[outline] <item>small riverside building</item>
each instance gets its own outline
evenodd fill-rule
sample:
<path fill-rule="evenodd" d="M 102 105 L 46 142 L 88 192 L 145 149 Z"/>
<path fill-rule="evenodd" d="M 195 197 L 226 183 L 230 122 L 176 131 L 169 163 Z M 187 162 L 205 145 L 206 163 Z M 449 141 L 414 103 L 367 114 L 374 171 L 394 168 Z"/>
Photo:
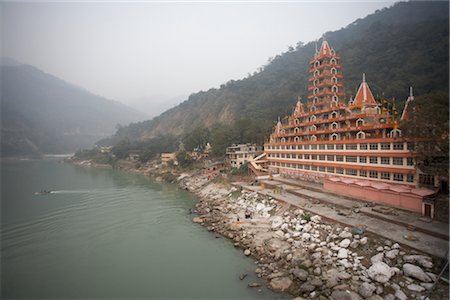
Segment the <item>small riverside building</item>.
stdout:
<path fill-rule="evenodd" d="M 419 172 L 415 167 L 413 158 L 414 140 L 402 137 L 402 132 L 398 125 L 399 119 L 408 117 L 407 107 L 414 99 L 411 91 L 401 118 L 397 118 L 379 104 L 374 97 L 364 75 L 354 98 L 347 101 L 344 91 L 344 79 L 342 71 L 341 58 L 325 39 L 310 61 L 308 92 L 307 102 L 303 103 L 299 97 L 293 112 L 287 119 L 279 120 L 268 141 L 264 146 L 265 159 L 268 163 L 267 172 L 291 178 L 322 183 L 325 190 L 341 195 L 400 208 L 420 213 L 432 219 L 434 207 L 427 197 L 435 194 L 434 190 L 419 187 L 418 182 Z"/>
<path fill-rule="evenodd" d="M 176 160 L 176 153 L 174 152 L 172 153 L 161 153 L 161 161 L 163 165 L 166 165 L 171 161 L 175 162 Z"/>
<path fill-rule="evenodd" d="M 262 147 L 255 144 L 245 143 L 247 144 L 234 144 L 226 149 L 226 153 L 227 159 L 230 164 L 231 168 L 238 168 L 245 163 L 253 159 L 263 152 Z"/>

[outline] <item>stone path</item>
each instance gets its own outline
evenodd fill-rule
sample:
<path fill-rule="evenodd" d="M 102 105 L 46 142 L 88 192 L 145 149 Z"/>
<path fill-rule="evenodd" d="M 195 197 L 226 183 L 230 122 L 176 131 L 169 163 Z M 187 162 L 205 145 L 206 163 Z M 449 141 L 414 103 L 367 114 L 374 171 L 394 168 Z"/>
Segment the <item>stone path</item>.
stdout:
<path fill-rule="evenodd" d="M 364 214 L 360 213 L 356 213 L 346 216 L 340 215 L 337 210 L 330 206 L 322 203 L 315 204 L 305 197 L 303 197 L 286 192 L 282 194 L 276 194 L 270 189 L 259 186 L 252 186 L 241 182 L 235 184 L 245 189 L 253 191 L 263 195 L 270 196 L 279 201 L 282 201 L 299 207 L 312 213 L 322 216 L 323 218 L 332 220 L 348 226 L 357 227 L 365 224 L 366 230 L 373 233 L 387 238 L 423 252 L 436 256 L 444 257 L 448 250 L 449 244 L 447 240 L 414 230 L 413 235 L 417 237 L 418 241 L 411 241 L 404 238 L 405 235 L 411 235 L 412 232 L 407 230 L 405 226 L 394 223 Z M 285 188 L 293 188 L 290 186 L 285 186 Z"/>

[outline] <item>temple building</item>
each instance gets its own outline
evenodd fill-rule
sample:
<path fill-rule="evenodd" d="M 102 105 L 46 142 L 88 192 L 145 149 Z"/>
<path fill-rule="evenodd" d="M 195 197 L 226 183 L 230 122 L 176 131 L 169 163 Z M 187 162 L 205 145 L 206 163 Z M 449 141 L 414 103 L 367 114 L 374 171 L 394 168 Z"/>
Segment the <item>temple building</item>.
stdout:
<path fill-rule="evenodd" d="M 347 98 L 344 89 L 344 77 L 342 71 L 341 58 L 325 39 L 310 61 L 308 92 L 307 102 L 303 103 L 299 97 L 291 116 L 279 121 L 264 148 L 268 172 L 286 177 L 322 183 L 325 190 L 338 194 L 359 199 L 393 206 L 422 213 L 430 217 L 433 217 L 433 206 L 425 200 L 426 196 L 432 195 L 435 191 L 418 187 L 418 172 L 415 167 L 413 156 L 414 141 L 403 137 L 398 124 L 400 120 L 375 100 L 364 74 L 355 96 Z M 411 92 L 401 118 L 408 118 L 407 106 L 414 98 Z"/>

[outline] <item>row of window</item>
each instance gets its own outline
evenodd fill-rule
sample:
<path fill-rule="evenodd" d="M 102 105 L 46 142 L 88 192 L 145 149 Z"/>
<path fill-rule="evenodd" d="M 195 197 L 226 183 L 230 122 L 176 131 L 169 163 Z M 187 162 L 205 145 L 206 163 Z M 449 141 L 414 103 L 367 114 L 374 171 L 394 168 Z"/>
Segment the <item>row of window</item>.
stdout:
<path fill-rule="evenodd" d="M 365 164 L 368 163 L 372 164 L 397 165 L 401 166 L 405 165 L 405 161 L 407 166 L 413 166 L 414 164 L 413 158 L 410 157 L 406 158 L 399 157 L 395 157 L 359 156 L 330 155 L 303 154 L 293 154 L 277 153 L 268 154 L 268 158 L 294 159 L 312 160 L 327 161 L 331 161 L 357 163 L 361 163 Z"/>
<path fill-rule="evenodd" d="M 294 169 L 315 171 L 325 173 L 340 174 L 345 175 L 356 176 L 366 178 L 378 179 L 395 181 L 400 182 L 414 182 L 414 174 L 407 174 L 386 172 L 382 172 L 371 170 L 361 170 L 344 168 L 332 167 L 319 166 L 309 165 L 274 162 L 270 165 L 278 167 L 285 167 Z"/>
<path fill-rule="evenodd" d="M 269 150 L 330 150 L 404 150 L 406 145 L 407 150 L 414 150 L 414 143 L 408 142 L 409 143 L 397 142 L 392 143 L 380 143 L 344 144 L 316 144 L 294 145 L 289 145 L 269 146 L 265 147 Z"/>

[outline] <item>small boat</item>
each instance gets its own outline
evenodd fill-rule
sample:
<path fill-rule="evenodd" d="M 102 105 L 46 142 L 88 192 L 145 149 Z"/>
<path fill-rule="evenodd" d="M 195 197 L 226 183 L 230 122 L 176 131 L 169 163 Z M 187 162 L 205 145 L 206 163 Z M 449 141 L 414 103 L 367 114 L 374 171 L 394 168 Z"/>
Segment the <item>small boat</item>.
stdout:
<path fill-rule="evenodd" d="M 35 194 L 33 195 L 46 195 L 51 193 L 51 191 L 43 190 L 42 190 L 38 192 L 33 193 Z"/>

